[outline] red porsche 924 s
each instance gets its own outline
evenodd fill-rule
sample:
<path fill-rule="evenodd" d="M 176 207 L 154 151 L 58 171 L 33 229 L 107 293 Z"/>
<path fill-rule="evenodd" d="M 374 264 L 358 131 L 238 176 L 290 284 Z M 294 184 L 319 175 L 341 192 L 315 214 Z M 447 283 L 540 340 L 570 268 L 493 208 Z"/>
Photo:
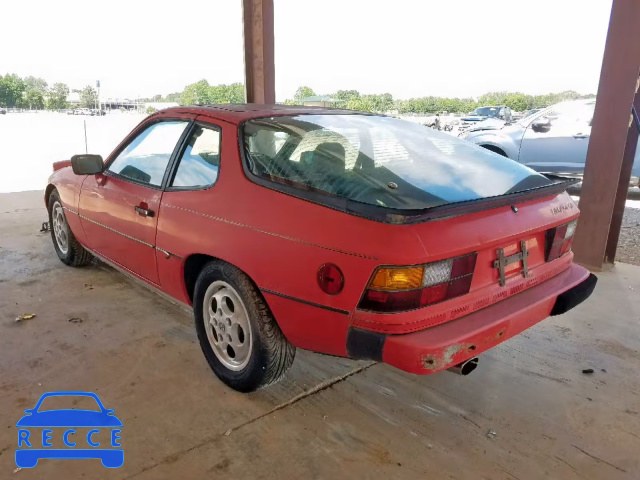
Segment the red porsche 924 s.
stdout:
<path fill-rule="evenodd" d="M 338 356 L 381 361 L 417 375 L 453 368 L 464 375 L 476 367 L 476 356 L 550 316 L 564 313 L 590 296 L 597 278 L 572 261 L 571 245 L 579 212 L 561 180 L 545 176 L 490 151 L 420 125 L 384 116 L 321 108 L 254 105 L 227 105 L 170 108 L 147 117 L 104 161 L 97 155 L 80 155 L 56 164 L 45 193 L 55 251 L 65 265 L 86 265 L 94 255 L 193 308 L 197 333 L 204 355 L 218 378 L 236 390 L 249 391 L 278 380 L 293 363 L 296 347 Z"/>

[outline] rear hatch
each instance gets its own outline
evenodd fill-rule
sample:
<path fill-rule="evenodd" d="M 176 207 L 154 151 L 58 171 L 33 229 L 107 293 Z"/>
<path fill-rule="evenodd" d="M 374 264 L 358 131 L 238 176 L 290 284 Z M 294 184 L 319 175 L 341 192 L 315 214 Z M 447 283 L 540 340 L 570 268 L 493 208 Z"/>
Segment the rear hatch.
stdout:
<path fill-rule="evenodd" d="M 313 111 L 308 113 L 249 119 L 241 125 L 241 133 L 247 177 L 260 185 L 334 209 L 382 223 L 398 225 L 380 227 L 386 241 L 378 243 L 382 254 L 371 257 L 382 258 L 357 305 L 354 322 L 372 330 L 400 333 L 417 330 L 456 318 L 506 298 L 549 278 L 569 266 L 571 253 L 551 261 L 548 256 L 552 244 L 557 243 L 557 251 L 567 245 L 549 238 L 551 230 L 571 221 L 579 214 L 575 204 L 564 191 L 565 185 L 500 155 L 447 134 L 394 118 L 353 113 Z M 397 240 L 396 232 L 413 234 L 412 247 Z M 357 250 L 363 241 L 344 238 Z"/>
<path fill-rule="evenodd" d="M 392 283 L 394 278 L 402 280 L 403 271 L 395 272 L 389 267 L 379 267 L 373 275 L 356 311 L 354 323 L 368 329 L 388 333 L 406 333 L 419 330 L 455 319 L 486 307 L 548 280 L 570 266 L 572 258 L 570 246 L 579 210 L 568 194 L 564 193 L 450 218 L 414 224 L 412 228 L 424 246 L 425 255 L 406 271 L 405 278 L 417 278 L 422 271 L 422 284 Z"/>

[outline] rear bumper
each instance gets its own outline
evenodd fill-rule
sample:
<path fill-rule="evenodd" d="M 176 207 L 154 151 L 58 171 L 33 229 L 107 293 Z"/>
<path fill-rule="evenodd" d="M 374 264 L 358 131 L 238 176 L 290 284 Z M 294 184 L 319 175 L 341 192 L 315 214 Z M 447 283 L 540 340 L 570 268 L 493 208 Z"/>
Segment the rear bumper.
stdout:
<path fill-rule="evenodd" d="M 350 328 L 347 338 L 347 350 L 351 357 L 379 360 L 411 373 L 428 374 L 446 369 L 477 355 L 520 333 L 551 315 L 561 314 L 573 308 L 590 296 L 598 279 L 582 267 L 572 263 L 570 268 L 547 281 L 484 309 L 452 321 L 417 332 L 403 335 L 388 335 Z"/>

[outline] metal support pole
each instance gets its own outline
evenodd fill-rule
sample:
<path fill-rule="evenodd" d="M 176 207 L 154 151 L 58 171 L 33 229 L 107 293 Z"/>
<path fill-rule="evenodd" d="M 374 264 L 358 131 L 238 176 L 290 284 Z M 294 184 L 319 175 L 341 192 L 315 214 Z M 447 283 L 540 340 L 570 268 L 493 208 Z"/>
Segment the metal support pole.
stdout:
<path fill-rule="evenodd" d="M 605 48 L 586 164 L 580 203 L 581 215 L 573 245 L 576 261 L 594 270 L 599 270 L 614 259 L 605 257 L 612 227 L 612 219 L 624 210 L 624 202 L 616 202 L 616 194 L 624 182 L 622 166 L 629 125 L 630 114 L 640 67 L 640 0 L 613 0 L 612 10 Z"/>
<path fill-rule="evenodd" d="M 245 78 L 246 99 L 247 103 L 275 104 L 275 76 L 274 53 L 274 11 L 273 0 L 243 0 L 243 19 Z"/>

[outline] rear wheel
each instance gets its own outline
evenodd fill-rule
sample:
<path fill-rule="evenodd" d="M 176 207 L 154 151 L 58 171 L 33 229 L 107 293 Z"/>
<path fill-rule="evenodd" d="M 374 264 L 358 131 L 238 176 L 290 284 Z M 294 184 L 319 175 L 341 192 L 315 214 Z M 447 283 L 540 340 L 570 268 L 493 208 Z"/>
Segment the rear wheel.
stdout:
<path fill-rule="evenodd" d="M 55 189 L 50 193 L 48 204 L 49 222 L 54 248 L 61 261 L 67 265 L 76 267 L 90 264 L 93 258 L 91 254 L 79 244 L 72 232 L 67 221 L 65 212 L 58 193 Z"/>
<path fill-rule="evenodd" d="M 294 361 L 295 347 L 288 342 L 275 320 L 261 294 L 253 283 L 245 274 L 235 267 L 222 261 L 212 261 L 203 268 L 196 282 L 194 297 L 194 311 L 197 334 L 204 355 L 215 374 L 225 383 L 233 389 L 244 392 L 251 391 L 279 380 Z"/>

